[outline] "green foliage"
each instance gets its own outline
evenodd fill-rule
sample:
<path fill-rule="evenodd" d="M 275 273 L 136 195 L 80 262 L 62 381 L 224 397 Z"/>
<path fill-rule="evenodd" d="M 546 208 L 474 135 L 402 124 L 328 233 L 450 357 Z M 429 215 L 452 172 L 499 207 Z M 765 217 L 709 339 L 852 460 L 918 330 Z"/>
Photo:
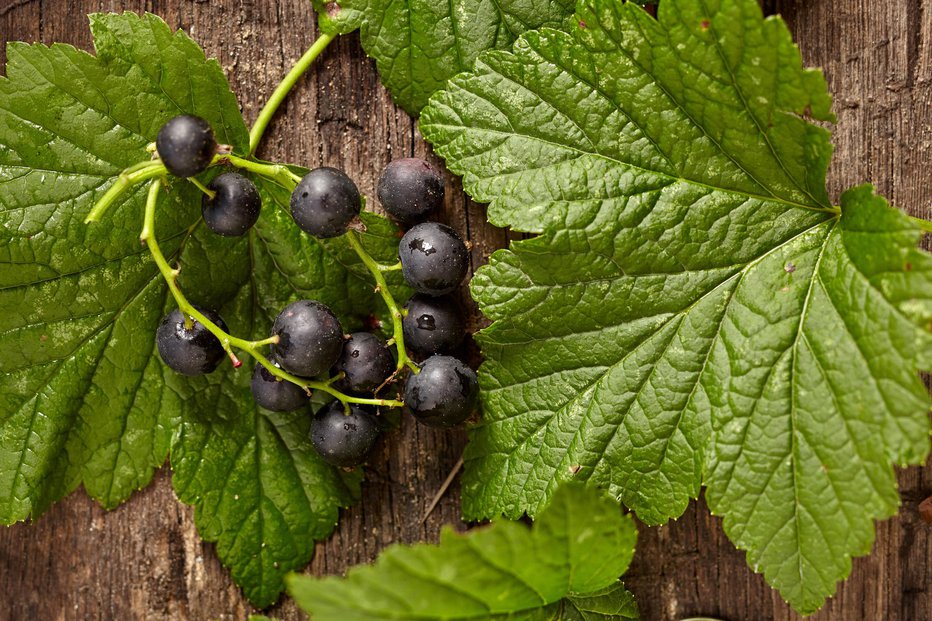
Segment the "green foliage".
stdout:
<path fill-rule="evenodd" d="M 245 153 L 249 136 L 221 68 L 184 34 L 174 33 L 157 17 L 128 14 L 92 16 L 97 57 L 66 46 L 10 45 L 7 77 L 0 79 L 0 391 L 0 522 L 9 523 L 34 517 L 80 484 L 106 508 L 114 507 L 146 484 L 170 452 L 178 497 L 197 506 L 196 522 L 205 539 L 218 542 L 218 553 L 256 606 L 272 604 L 282 589 L 282 575 L 305 565 L 317 540 L 333 531 L 339 508 L 350 504 L 358 493 L 358 476 L 347 476 L 321 462 L 308 441 L 308 416 L 275 415 L 256 409 L 248 389 L 251 367 L 235 372 L 227 364 L 207 378 L 182 378 L 164 368 L 153 347 L 156 326 L 174 302 L 140 239 L 145 188 L 133 190 L 100 224 L 86 225 L 81 221 L 123 169 L 147 157 L 146 147 L 166 120 L 180 113 L 194 113 L 210 121 L 219 140 Z M 200 193 L 184 180 L 176 180 L 159 207 L 158 236 L 171 261 L 181 261 L 181 285 L 194 303 L 219 309 L 235 334 L 262 339 L 280 308 L 295 298 L 310 297 L 330 305 L 352 329 L 360 314 L 381 307 L 365 269 L 343 239 L 320 244 L 301 233 L 290 220 L 287 191 L 266 180 L 256 179 L 265 200 L 261 220 L 247 238 L 231 240 L 212 235 L 200 223 Z M 397 242 L 394 228 L 386 220 L 366 214 L 365 246 L 379 260 L 394 262 Z"/>
<path fill-rule="evenodd" d="M 443 87 L 449 78 L 470 68 L 480 52 L 491 49 L 509 49 L 519 34 L 543 26 L 568 27 L 575 0 L 455 0 L 448 3 L 428 0 L 340 0 L 336 2 L 313 0 L 323 32 L 344 33 L 359 28 L 362 44 L 367 54 L 375 59 L 382 79 L 398 104 L 414 116 L 423 108 L 431 94 Z"/>
<path fill-rule="evenodd" d="M 484 420 L 471 434 L 464 485 L 464 512 L 468 518 L 539 512 L 561 480 L 574 479 L 605 487 L 650 524 L 680 515 L 704 482 L 711 510 L 724 516 L 726 532 L 790 603 L 802 612 L 816 610 L 850 569 L 850 557 L 870 551 L 874 520 L 893 515 L 899 502 L 891 463 L 922 463 L 929 448 L 929 398 L 917 373 L 931 366 L 932 258 L 915 248 L 920 231 L 865 186 L 844 194 L 840 211 L 829 203 L 824 181 L 831 151 L 829 132 L 806 119 L 833 120 L 822 73 L 806 69 L 781 19 L 763 19 L 755 0 L 664 0 L 657 21 L 637 7 L 610 0 L 582 0 L 572 34 L 547 29 L 524 34 L 511 52 L 488 52 L 423 111 L 420 128 L 476 200 L 487 202 L 493 223 L 542 235 L 497 252 L 473 280 L 472 292 L 493 324 L 478 337 L 487 360 L 481 371 Z"/>
<path fill-rule="evenodd" d="M 618 621 L 637 618 L 637 609 L 632 596 L 617 579 L 630 564 L 636 539 L 634 523 L 613 502 L 579 485 L 568 484 L 555 493 L 551 503 L 542 513 L 532 529 L 521 523 L 502 521 L 461 535 L 446 528 L 438 545 L 393 546 L 382 553 L 374 565 L 352 568 L 345 578 L 315 578 L 297 575 L 288 578 L 288 591 L 315 621 L 375 621 L 391 619 L 499 621 Z"/>

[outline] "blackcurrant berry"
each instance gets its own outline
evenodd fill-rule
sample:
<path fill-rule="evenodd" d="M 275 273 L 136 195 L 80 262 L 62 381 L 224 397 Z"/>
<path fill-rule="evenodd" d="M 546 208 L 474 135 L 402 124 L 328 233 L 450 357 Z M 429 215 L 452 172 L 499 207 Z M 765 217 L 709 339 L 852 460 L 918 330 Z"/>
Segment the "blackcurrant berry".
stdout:
<path fill-rule="evenodd" d="M 202 324 L 190 318 L 191 328 L 185 326 L 185 318 L 180 310 L 176 309 L 164 317 L 157 330 L 156 342 L 159 354 L 165 364 L 177 372 L 191 376 L 206 374 L 214 371 L 223 359 L 225 352 L 219 340 Z M 216 312 L 197 308 L 201 313 L 225 332 L 229 331 L 225 323 Z"/>
<path fill-rule="evenodd" d="M 385 343 L 374 334 L 366 332 L 356 332 L 344 341 L 341 355 L 333 369 L 333 373 L 343 372 L 346 376 L 335 384 L 342 392 L 358 393 L 371 393 L 380 386 L 395 371 L 395 363 L 391 353 Z"/>
<path fill-rule="evenodd" d="M 378 438 L 380 431 L 377 418 L 358 405 L 351 405 L 349 415 L 345 414 L 344 407 L 340 401 L 334 401 L 321 409 L 316 415 L 311 424 L 311 440 L 316 450 L 327 463 L 340 467 L 354 467 L 362 464 L 371 452 Z"/>
<path fill-rule="evenodd" d="M 479 393 L 477 377 L 474 371 L 463 362 L 453 357 L 440 355 L 436 355 L 427 359 L 422 365 L 419 373 L 410 375 L 405 386 L 404 400 L 406 408 L 421 422 L 430 426 L 445 427 L 453 427 L 465 421 L 476 407 Z"/>
<path fill-rule="evenodd" d="M 404 306 L 407 312 L 402 321 L 404 334 L 405 346 L 413 352 L 423 355 L 449 352 L 461 344 L 465 335 L 465 321 L 455 302 L 448 296 L 433 297 L 415 293 Z"/>
<path fill-rule="evenodd" d="M 318 238 L 329 238 L 339 236 L 346 232 L 348 224 L 361 212 L 361 196 L 355 183 L 342 171 L 328 167 L 322 167 L 309 172 L 298 184 L 291 196 L 291 210 L 294 220 L 303 231 Z"/>
<path fill-rule="evenodd" d="M 171 119 L 162 126 L 157 135 L 156 146 L 159 156 L 168 171 L 177 177 L 190 177 L 205 171 L 210 164 L 217 150 L 217 144 L 211 127 L 204 119 L 190 115 L 181 115 Z"/>
<path fill-rule="evenodd" d="M 427 222 L 415 226 L 406 233 L 399 244 L 399 255 L 405 280 L 417 291 L 429 295 L 436 296 L 446 294 L 455 290 L 466 275 L 469 265 L 469 256 L 464 242 L 454 230 L 448 226 L 434 222 Z"/>
<path fill-rule="evenodd" d="M 442 177 L 427 161 L 414 158 L 404 158 L 389 163 L 383 171 L 378 183 L 377 196 L 383 208 L 392 216 L 404 224 L 411 224 L 421 221 L 426 215 L 442 206 L 444 197 L 444 186 Z"/>
<path fill-rule="evenodd" d="M 299 409 L 309 404 L 309 396 L 303 388 L 291 382 L 279 379 L 261 364 L 257 364 L 251 381 L 251 390 L 254 400 L 259 406 L 269 410 L 280 412 L 287 412 Z"/>
<path fill-rule="evenodd" d="M 281 312 L 274 322 L 271 334 L 279 338 L 279 342 L 272 346 L 273 355 L 284 370 L 301 377 L 312 377 L 322 374 L 332 367 L 341 353 L 343 341 L 343 332 L 339 321 L 330 309 L 319 302 L 308 300 L 300 300 L 289 305 Z"/>
<path fill-rule="evenodd" d="M 233 172 L 229 172 L 214 178 L 207 187 L 216 193 L 212 200 L 206 193 L 202 200 L 202 213 L 206 226 L 217 234 L 229 237 L 242 236 L 258 221 L 261 208 L 261 199 L 255 184 L 243 175 Z"/>

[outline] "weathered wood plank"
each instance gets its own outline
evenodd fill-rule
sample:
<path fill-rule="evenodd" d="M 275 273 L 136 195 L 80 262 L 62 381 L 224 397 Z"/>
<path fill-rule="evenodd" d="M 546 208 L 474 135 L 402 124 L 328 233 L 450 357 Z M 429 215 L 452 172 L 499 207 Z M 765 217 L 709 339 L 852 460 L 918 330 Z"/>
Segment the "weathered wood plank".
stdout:
<path fill-rule="evenodd" d="M 195 534 L 191 509 L 177 504 L 164 469 L 153 484 L 115 512 L 105 513 L 79 491 L 34 523 L 0 529 L 0 610 L 0 619 L 242 619 L 249 609 L 212 552 Z M 836 159 L 831 172 L 832 195 L 857 182 L 872 181 L 886 195 L 919 216 L 932 217 L 932 127 L 930 81 L 932 77 L 932 4 L 927 0 L 905 0 L 901 2 L 769 0 L 766 8 L 784 13 L 808 63 L 824 67 L 837 100 Z M 0 0 L 0 40 L 64 41 L 86 48 L 91 44 L 84 13 L 105 10 L 150 10 L 191 33 L 225 68 L 250 120 L 286 69 L 314 39 L 313 17 L 307 0 L 243 0 L 166 2 L 139 0 Z M 335 42 L 313 74 L 303 82 L 271 127 L 262 155 L 312 166 L 326 164 L 344 167 L 371 196 L 381 167 L 394 157 L 430 154 L 410 118 L 394 108 L 354 36 Z M 670 621 L 701 613 L 729 619 L 798 619 L 750 569 L 721 531 L 721 523 L 699 503 L 675 524 L 642 530 L 638 555 L 628 581 L 639 598 L 646 619 Z M 386 438 L 373 464 L 361 504 L 346 512 L 334 537 L 319 545 L 310 572 L 337 573 L 356 563 L 368 561 L 389 543 L 435 540 L 442 523 L 458 522 L 458 490 L 455 486 L 423 526 L 419 517 L 462 451 L 464 433 L 427 430 L 408 422 Z M 932 530 L 918 519 L 915 506 L 932 490 L 932 467 L 907 469 L 899 477 L 905 505 L 899 517 L 880 525 L 873 556 L 855 560 L 852 576 L 815 620 L 932 620 L 929 560 L 932 556 Z M 507 240 L 507 234 L 485 224 L 483 208 L 467 200 L 455 179 L 448 179 L 449 200 L 443 218 L 472 239 L 474 268 Z M 301 618 L 291 603 L 285 603 L 272 612 L 283 620 Z"/>

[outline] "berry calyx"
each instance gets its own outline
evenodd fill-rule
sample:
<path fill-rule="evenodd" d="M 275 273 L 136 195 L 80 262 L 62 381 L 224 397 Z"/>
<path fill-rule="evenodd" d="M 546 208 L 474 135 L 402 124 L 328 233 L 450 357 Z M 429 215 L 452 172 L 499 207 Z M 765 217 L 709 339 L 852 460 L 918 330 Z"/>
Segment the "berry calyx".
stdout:
<path fill-rule="evenodd" d="M 431 212 L 442 207 L 444 196 L 444 184 L 440 173 L 424 160 L 415 158 L 404 158 L 390 162 L 381 174 L 377 188 L 377 196 L 382 206 L 389 214 L 402 223 L 411 224 L 421 221 Z"/>
<path fill-rule="evenodd" d="M 426 222 L 413 227 L 404 235 L 399 245 L 399 255 L 405 280 L 418 292 L 433 296 L 443 295 L 455 291 L 465 276 L 469 267 L 469 258 L 467 249 L 462 239 L 451 227 L 435 222 Z"/>
<path fill-rule="evenodd" d="M 372 392 L 379 387 L 391 376 L 395 369 L 395 363 L 390 351 L 384 342 L 374 334 L 366 332 L 356 332 L 344 341 L 341 354 L 333 369 L 334 374 L 342 372 L 346 375 L 334 384 L 341 391 L 359 394 Z"/>
<path fill-rule="evenodd" d="M 280 341 L 272 346 L 272 352 L 281 367 L 290 373 L 303 377 L 312 377 L 322 374 L 332 367 L 342 351 L 343 333 L 339 320 L 327 306 L 313 300 L 299 300 L 286 307 L 279 315 L 273 324 L 271 336 L 277 336 Z"/>
<path fill-rule="evenodd" d="M 157 329 L 156 342 L 159 354 L 164 363 L 176 372 L 190 376 L 208 374 L 215 370 L 225 356 L 225 352 L 219 340 L 202 324 L 190 317 L 190 327 L 185 325 L 185 317 L 179 309 L 175 309 L 165 316 Z M 225 332 L 227 328 L 226 324 L 216 312 L 197 308 L 201 313 Z"/>
<path fill-rule="evenodd" d="M 318 238 L 330 238 L 339 236 L 345 233 L 349 224 L 360 213 L 362 202 L 358 187 L 344 172 L 330 167 L 322 167 L 309 172 L 298 184 L 292 194 L 290 203 L 292 215 L 298 226 L 307 233 Z"/>
<path fill-rule="evenodd" d="M 408 378 L 405 388 L 405 407 L 420 422 L 430 426 L 443 427 L 453 427 L 465 421 L 476 408 L 479 393 L 477 377 L 474 371 L 463 362 L 451 356 L 436 355 L 427 359 L 423 364 L 419 373 Z"/>
<path fill-rule="evenodd" d="M 311 441 L 323 460 L 332 465 L 340 467 L 355 467 L 364 463 L 374 447 L 380 433 L 379 425 L 376 417 L 358 405 L 351 405 L 349 415 L 345 414 L 344 405 L 339 401 L 333 401 L 318 412 L 311 424 Z"/>
<path fill-rule="evenodd" d="M 309 404 L 309 396 L 303 388 L 291 382 L 282 380 L 274 375 L 261 364 L 257 364 L 252 377 L 250 387 L 254 400 L 259 406 L 272 411 L 281 412 L 287 412 L 297 410 Z"/>
<path fill-rule="evenodd" d="M 456 303 L 448 296 L 433 297 L 421 294 L 414 294 L 405 305 L 406 313 L 402 321 L 405 346 L 416 354 L 427 355 L 450 352 L 461 344 L 465 336 L 465 321 Z"/>
<path fill-rule="evenodd" d="M 217 144 L 212 130 L 208 122 L 199 117 L 191 115 L 180 115 L 171 119 L 162 126 L 157 135 L 156 146 L 158 154 L 166 168 L 173 175 L 185 178 L 200 174 L 210 165 L 217 150 Z"/>
<path fill-rule="evenodd" d="M 206 193 L 202 200 L 202 214 L 207 228 L 220 235 L 230 237 L 242 236 L 257 222 L 261 209 L 261 199 L 255 184 L 243 175 L 233 172 L 227 172 L 213 179 L 207 187 L 216 194 L 212 200 Z"/>

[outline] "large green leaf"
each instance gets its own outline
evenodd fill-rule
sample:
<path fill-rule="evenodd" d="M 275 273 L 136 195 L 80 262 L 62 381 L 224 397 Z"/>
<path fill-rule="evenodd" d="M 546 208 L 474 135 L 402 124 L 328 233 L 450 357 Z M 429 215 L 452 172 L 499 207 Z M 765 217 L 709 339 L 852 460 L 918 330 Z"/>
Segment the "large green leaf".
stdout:
<path fill-rule="evenodd" d="M 462 535 L 445 528 L 439 545 L 394 546 L 384 551 L 374 565 L 352 568 L 345 578 L 318 578 L 296 575 L 288 579 L 289 592 L 315 621 L 381 621 L 395 619 L 495 621 L 611 621 L 638 618 L 634 599 L 617 580 L 630 564 L 637 536 L 633 521 L 612 502 L 595 492 L 570 483 L 557 492 L 532 529 L 521 523 L 503 521 Z"/>
<path fill-rule="evenodd" d="M 220 69 L 185 34 L 173 33 L 158 17 L 127 14 L 92 17 L 98 57 L 64 46 L 10 46 L 8 76 L 0 81 L 0 475 L 0 522 L 9 523 L 35 516 L 80 484 L 106 507 L 114 507 L 148 482 L 171 450 L 178 497 L 197 506 L 196 521 L 205 539 L 218 542 L 218 553 L 255 605 L 266 605 L 277 599 L 285 572 L 302 567 L 310 559 L 314 542 L 332 532 L 339 511 L 355 499 L 359 475 L 347 476 L 320 461 L 308 441 L 309 412 L 290 417 L 257 410 L 249 394 L 250 365 L 237 373 L 227 364 L 207 378 L 183 378 L 165 369 L 154 350 L 157 323 L 174 304 L 151 258 L 139 242 L 145 189 L 140 187 L 112 210 L 101 224 L 83 225 L 83 218 L 123 168 L 147 157 L 146 147 L 165 120 L 181 112 L 195 113 L 211 122 L 219 140 L 244 153 L 249 138 L 235 100 Z M 257 178 L 264 205 L 261 220 L 245 239 L 231 240 L 210 234 L 200 223 L 200 193 L 187 182 L 175 179 L 158 206 L 158 236 L 171 261 L 181 261 L 181 286 L 193 303 L 220 309 L 234 334 L 264 338 L 276 313 L 291 300 L 308 296 L 332 306 L 349 329 L 382 304 L 364 267 L 343 239 L 319 243 L 300 232 L 290 219 L 287 190 Z M 396 229 L 384 219 L 364 213 L 368 231 L 362 241 L 379 261 L 394 262 L 397 251 Z"/>
<path fill-rule="evenodd" d="M 80 484 L 106 507 L 114 507 L 147 482 L 167 456 L 170 431 L 162 401 L 163 368 L 154 353 L 154 333 L 162 314 L 166 290 L 153 262 L 140 244 L 142 189 L 117 206 L 105 225 L 86 227 L 82 218 L 123 168 L 142 160 L 161 123 L 183 110 L 210 120 L 220 140 L 245 149 L 249 139 L 236 103 L 217 62 L 207 61 L 199 47 L 183 34 L 174 34 L 160 19 L 129 14 L 91 16 L 98 57 L 67 46 L 9 45 L 7 76 L 0 79 L 0 372 L 0 522 L 8 523 L 34 516 Z M 189 238 L 188 228 L 195 219 L 196 192 L 183 187 L 164 210 L 159 232 L 167 251 L 175 255 Z"/>
<path fill-rule="evenodd" d="M 487 361 L 481 370 L 484 420 L 471 434 L 464 485 L 464 512 L 468 518 L 539 511 L 560 481 L 573 478 L 606 487 L 648 523 L 679 516 L 706 480 L 710 507 L 724 516 L 727 533 L 793 606 L 814 611 L 848 571 L 851 556 L 869 552 L 875 519 L 894 514 L 898 501 L 891 463 L 922 463 L 928 450 L 928 398 L 917 373 L 931 364 L 932 260 L 915 248 L 920 232 L 865 187 L 844 195 L 840 212 L 828 200 L 824 181 L 831 150 L 828 131 L 804 119 L 832 120 L 823 75 L 805 68 L 782 20 L 763 17 L 755 0 L 664 0 L 657 21 L 636 6 L 609 0 L 583 0 L 572 35 L 548 29 L 523 35 L 512 51 L 481 55 L 473 73 L 456 77 L 424 110 L 420 127 L 475 199 L 488 202 L 492 222 L 543 235 L 496 254 L 473 280 L 472 292 L 494 324 L 479 337 Z"/>
<path fill-rule="evenodd" d="M 323 32 L 335 33 L 361 29 L 361 42 L 367 54 L 375 59 L 382 79 L 399 105 L 412 114 L 416 114 L 423 108 L 431 94 L 443 87 L 448 78 L 470 68 L 480 52 L 491 49 L 508 49 L 520 33 L 544 26 L 561 27 L 567 25 L 575 4 L 574 0 L 452 0 L 448 3 L 429 0 L 340 0 L 336 1 L 314 0 Z"/>

